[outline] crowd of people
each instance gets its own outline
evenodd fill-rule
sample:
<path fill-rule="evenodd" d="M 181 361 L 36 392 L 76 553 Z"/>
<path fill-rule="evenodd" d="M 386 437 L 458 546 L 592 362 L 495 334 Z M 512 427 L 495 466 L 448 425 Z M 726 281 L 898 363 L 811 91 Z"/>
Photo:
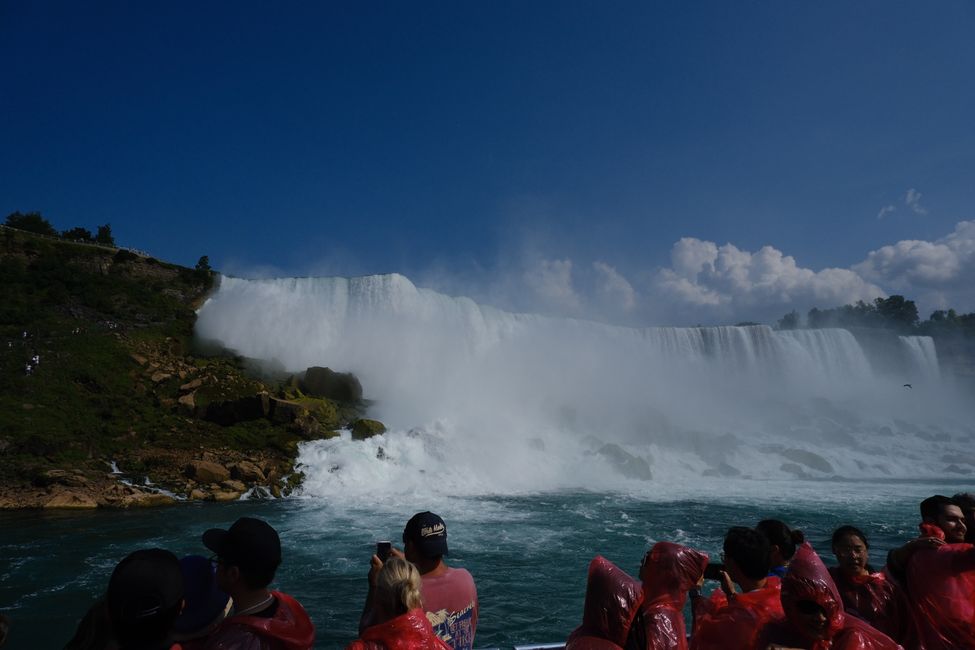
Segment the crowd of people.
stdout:
<path fill-rule="evenodd" d="M 951 498 L 935 495 L 920 503 L 920 536 L 889 552 L 881 571 L 870 565 L 868 535 L 850 524 L 835 529 L 830 543 L 837 565 L 828 569 L 801 532 L 771 518 L 752 527 L 734 526 L 726 532 L 720 564 L 705 553 L 674 542 L 660 541 L 647 550 L 635 578 L 599 555 L 590 562 L 582 622 L 568 637 L 565 650 L 973 650 L 975 639 L 975 495 L 961 494 Z M 113 570 L 104 595 L 89 609 L 65 650 L 308 650 L 315 644 L 315 629 L 307 612 L 295 598 L 269 587 L 282 560 L 279 534 L 263 520 L 243 517 L 227 529 L 207 529 L 201 540 L 212 556 L 192 555 L 180 558 L 160 548 L 138 550 L 125 557 Z M 403 530 L 403 551 L 381 541 L 370 561 L 368 592 L 359 624 L 359 637 L 346 645 L 347 650 L 472 650 L 478 621 L 478 598 L 473 576 L 464 569 L 447 566 L 447 529 L 444 520 L 432 512 L 419 512 L 410 519 Z M 692 618 L 689 627 L 683 613 L 689 599 Z M 707 596 L 701 591 L 708 580 L 717 586 Z M 8 623 L 0 618 L 0 646 Z"/>
<path fill-rule="evenodd" d="M 763 520 L 753 528 L 733 526 L 724 537 L 722 563 L 714 563 L 702 552 L 671 542 L 658 542 L 646 554 L 636 580 L 604 558 L 596 557 L 590 565 L 582 624 L 569 637 L 565 650 L 795 650 L 975 650 L 975 496 L 963 493 L 951 498 L 935 495 L 920 503 L 920 535 L 888 553 L 885 567 L 878 572 L 869 563 L 869 540 L 861 530 L 848 524 L 835 529 L 830 545 L 838 565 L 828 569 L 802 533 L 777 520 Z M 720 584 L 707 598 L 700 591 L 708 579 Z M 683 612 L 688 598 L 691 602 L 690 641 Z"/>
<path fill-rule="evenodd" d="M 315 628 L 306 610 L 293 596 L 269 588 L 282 561 L 280 537 L 273 527 L 258 518 L 241 517 L 228 529 L 208 529 L 201 537 L 211 556 L 191 555 L 180 559 L 166 549 L 140 549 L 125 557 L 113 570 L 104 595 L 91 606 L 64 650 L 309 650 L 315 643 Z M 402 552 L 387 542 L 377 545 L 377 553 L 372 556 L 368 576 L 368 593 L 360 622 L 359 637 L 347 645 L 348 650 L 472 650 L 477 623 L 478 603 L 474 579 L 466 569 L 447 566 L 447 529 L 444 520 L 432 512 L 419 512 L 404 527 Z"/>

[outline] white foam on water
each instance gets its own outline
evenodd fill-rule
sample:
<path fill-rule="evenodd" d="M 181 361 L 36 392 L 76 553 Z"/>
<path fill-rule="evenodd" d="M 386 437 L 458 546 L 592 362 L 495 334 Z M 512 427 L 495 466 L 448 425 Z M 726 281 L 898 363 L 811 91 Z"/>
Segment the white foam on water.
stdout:
<path fill-rule="evenodd" d="M 945 476 L 946 466 L 960 475 L 975 469 L 967 453 L 975 437 L 972 407 L 941 374 L 933 341 L 927 337 L 900 337 L 888 353 L 902 356 L 896 364 L 876 363 L 849 331 L 836 329 L 775 332 L 767 327 L 632 328 L 506 312 L 416 287 L 407 278 L 396 274 L 355 278 L 224 279 L 199 313 L 197 332 L 246 356 L 278 362 L 295 373 L 315 364 L 356 373 L 373 403 L 371 415 L 386 422 L 389 432 L 363 442 L 347 436 L 302 444 L 300 453 L 305 496 L 374 500 L 380 495 L 451 495 L 520 494 L 569 489 L 614 490 L 652 497 L 685 494 L 688 488 L 721 495 L 733 481 L 761 491 L 761 481 L 835 477 L 912 478 Z"/>

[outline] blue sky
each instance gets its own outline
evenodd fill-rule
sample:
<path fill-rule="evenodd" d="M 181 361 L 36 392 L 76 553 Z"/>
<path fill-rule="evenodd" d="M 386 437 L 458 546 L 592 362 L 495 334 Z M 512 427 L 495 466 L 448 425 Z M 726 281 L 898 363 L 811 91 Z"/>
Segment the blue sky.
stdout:
<path fill-rule="evenodd" d="M 975 6 L 967 2 L 767 2 L 561 2 L 419 3 L 202 3 L 60 2 L 0 3 L 0 212 L 39 210 L 59 228 L 110 223 L 119 242 L 186 265 L 206 253 L 216 268 L 239 274 L 277 275 L 403 273 L 420 283 L 514 308 L 642 323 L 763 319 L 792 306 L 802 309 L 886 293 L 906 293 L 927 307 L 975 305 L 975 119 Z"/>

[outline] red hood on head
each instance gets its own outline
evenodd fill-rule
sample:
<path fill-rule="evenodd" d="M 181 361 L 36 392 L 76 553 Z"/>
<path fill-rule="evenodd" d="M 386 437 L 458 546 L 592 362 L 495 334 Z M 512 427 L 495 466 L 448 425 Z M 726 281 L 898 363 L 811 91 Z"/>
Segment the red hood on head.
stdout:
<path fill-rule="evenodd" d="M 828 620 L 828 637 L 832 638 L 844 625 L 845 617 L 841 596 L 827 568 L 808 542 L 798 549 L 791 562 L 788 571 L 782 581 L 781 590 L 781 601 L 787 618 L 796 629 L 801 629 L 797 622 L 797 613 L 795 605 L 800 600 L 811 600 L 824 609 Z"/>
<path fill-rule="evenodd" d="M 679 605 L 683 604 L 687 591 L 694 587 L 700 579 L 708 562 L 708 555 L 680 544 L 668 542 L 657 542 L 647 554 L 644 561 L 643 580 L 644 598 L 646 602 L 665 598 Z"/>
<path fill-rule="evenodd" d="M 635 580 L 611 562 L 601 556 L 597 556 L 590 564 L 585 599 L 582 630 L 587 634 L 600 637 L 621 646 L 625 645 L 629 630 L 643 600 L 642 588 L 639 581 Z"/>

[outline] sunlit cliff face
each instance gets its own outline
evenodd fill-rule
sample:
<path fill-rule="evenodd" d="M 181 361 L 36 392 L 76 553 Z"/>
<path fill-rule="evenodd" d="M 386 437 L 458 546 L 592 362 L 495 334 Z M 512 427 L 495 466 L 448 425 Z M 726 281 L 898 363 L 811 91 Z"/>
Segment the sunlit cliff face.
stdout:
<path fill-rule="evenodd" d="M 464 492 L 541 490 L 568 487 L 595 488 L 745 478 L 935 476 L 975 437 L 963 414 L 967 406 L 940 373 L 932 341 L 926 338 L 891 338 L 869 355 L 847 330 L 773 331 L 766 327 L 664 328 L 637 329 L 505 312 L 419 288 L 401 275 L 354 278 L 312 278 L 251 281 L 227 278 L 199 313 L 197 335 L 218 341 L 246 356 L 278 361 L 295 373 L 315 364 L 356 373 L 374 404 L 372 415 L 389 425 L 391 432 L 365 443 L 337 440 L 308 445 L 303 456 L 310 469 L 306 489 L 315 491 L 317 483 L 413 485 L 423 476 L 437 475 L 437 483 Z"/>

